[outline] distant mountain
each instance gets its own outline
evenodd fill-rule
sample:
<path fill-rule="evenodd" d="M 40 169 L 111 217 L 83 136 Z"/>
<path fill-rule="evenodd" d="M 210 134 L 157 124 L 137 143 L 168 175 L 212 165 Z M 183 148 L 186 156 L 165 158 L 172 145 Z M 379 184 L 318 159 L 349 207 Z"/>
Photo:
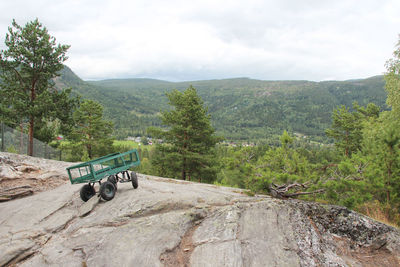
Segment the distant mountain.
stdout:
<path fill-rule="evenodd" d="M 67 66 L 57 81 L 59 85 L 72 87 L 76 93 L 80 93 L 83 97 L 95 99 L 104 105 L 106 117 L 114 121 L 117 134 L 121 138 L 130 135 L 144 135 L 147 127 L 160 124 L 157 114 L 161 111 L 169 108 L 165 93 L 174 89 L 183 90 L 192 85 L 197 89 L 199 94 L 207 105 L 212 118 L 212 122 L 218 133 L 228 139 L 235 140 L 252 140 L 269 139 L 273 135 L 280 135 L 284 129 L 306 135 L 315 140 L 326 140 L 324 133 L 325 129 L 330 126 L 332 110 L 339 105 L 345 105 L 351 107 L 353 102 L 357 101 L 361 106 L 372 102 L 386 110 L 385 101 L 386 97 L 383 76 L 375 76 L 370 78 L 344 81 L 326 81 L 322 82 L 300 81 L 267 81 L 244 78 L 182 82 L 173 82 L 151 79 L 117 79 L 97 81 L 82 81 Z"/>

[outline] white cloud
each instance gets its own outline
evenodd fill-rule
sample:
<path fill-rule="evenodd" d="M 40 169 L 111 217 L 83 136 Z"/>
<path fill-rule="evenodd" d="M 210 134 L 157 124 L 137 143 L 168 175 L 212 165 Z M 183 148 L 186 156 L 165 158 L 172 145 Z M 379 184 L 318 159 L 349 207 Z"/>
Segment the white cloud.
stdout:
<path fill-rule="evenodd" d="M 400 0 L 379 0 L 354 1 L 348 0 L 326 1 L 317 0 L 297 1 L 293 0 L 273 1 L 242 0 L 222 1 L 211 0 L 195 1 L 143 1 L 105 0 L 91 1 L 15 0 L 0 2 L 0 37 L 4 36 L 13 17 L 21 25 L 37 17 L 62 44 L 70 44 L 68 65 L 83 79 L 94 79 L 128 77 L 145 77 L 181 80 L 220 78 L 243 76 L 262 79 L 305 79 L 312 80 L 360 78 L 380 74 L 384 71 L 384 63 L 390 57 L 400 32 Z"/>

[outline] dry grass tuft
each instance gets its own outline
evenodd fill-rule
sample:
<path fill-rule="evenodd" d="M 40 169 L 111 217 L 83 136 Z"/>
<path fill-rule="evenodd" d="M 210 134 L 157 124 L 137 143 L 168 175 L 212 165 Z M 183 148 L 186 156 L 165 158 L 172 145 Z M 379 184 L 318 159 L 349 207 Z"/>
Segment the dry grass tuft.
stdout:
<path fill-rule="evenodd" d="M 383 204 L 376 200 L 375 201 L 367 202 L 357 207 L 357 211 L 366 215 L 378 221 L 394 227 L 399 228 L 400 226 L 400 215 L 395 208 L 392 207 L 388 204 Z"/>

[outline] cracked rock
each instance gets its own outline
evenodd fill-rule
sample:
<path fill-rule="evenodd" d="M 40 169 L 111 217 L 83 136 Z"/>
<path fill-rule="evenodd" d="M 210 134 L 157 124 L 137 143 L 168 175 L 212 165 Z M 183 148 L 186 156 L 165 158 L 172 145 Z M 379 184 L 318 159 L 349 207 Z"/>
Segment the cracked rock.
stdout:
<path fill-rule="evenodd" d="M 398 230 L 342 207 L 325 205 L 295 200 L 279 200 L 264 196 L 248 197 L 243 190 L 162 178 L 138 174 L 140 187 L 136 190 L 128 183 L 120 184 L 113 201 L 99 201 L 97 196 L 84 203 L 79 196 L 80 185 L 71 185 L 64 181 L 56 186 L 47 188 L 43 192 L 37 191 L 32 195 L 0 203 L 0 266 L 211 266 L 394 266 L 400 266 L 400 234 Z M 42 180 L 55 179 L 63 180 L 66 174 L 65 168 L 69 163 L 57 162 L 0 153 L 0 164 L 18 176 L 17 180 L 22 181 L 34 174 Z M 21 172 L 15 166 L 35 166 L 37 170 Z"/>

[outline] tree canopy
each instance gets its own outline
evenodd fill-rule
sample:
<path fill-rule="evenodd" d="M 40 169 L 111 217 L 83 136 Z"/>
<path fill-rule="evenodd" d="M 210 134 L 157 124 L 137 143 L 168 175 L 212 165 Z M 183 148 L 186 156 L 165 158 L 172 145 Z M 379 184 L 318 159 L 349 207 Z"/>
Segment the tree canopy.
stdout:
<path fill-rule="evenodd" d="M 111 135 L 113 131 L 112 123 L 103 119 L 103 107 L 98 102 L 91 100 L 84 100 L 80 105 L 80 107 L 74 112 L 73 117 L 75 124 L 71 134 L 71 142 L 70 146 L 74 149 L 76 154 L 80 156 L 80 160 L 91 159 L 97 156 L 101 156 L 109 153 L 112 149 L 112 140 Z"/>
<path fill-rule="evenodd" d="M 386 81 L 385 88 L 388 94 L 387 100 L 387 104 L 391 107 L 394 113 L 398 116 L 400 113 L 400 91 L 399 93 L 400 87 L 400 39 L 395 50 L 393 53 L 393 58 L 389 59 L 386 64 L 387 71 L 384 76 Z"/>
<path fill-rule="evenodd" d="M 354 153 L 361 150 L 362 141 L 362 137 L 363 123 L 367 118 L 372 117 L 378 118 L 380 108 L 373 103 L 369 103 L 367 107 L 363 107 L 359 106 L 357 102 L 353 102 L 353 107 L 354 111 L 350 112 L 349 108 L 343 105 L 333 110 L 332 119 L 332 123 L 331 127 L 326 130 L 326 135 L 335 139 L 335 145 L 345 156 L 350 157 L 352 153 Z"/>
<path fill-rule="evenodd" d="M 51 36 L 46 28 L 36 19 L 33 21 L 29 22 L 23 27 L 19 25 L 13 20 L 12 25 L 8 30 L 5 40 L 6 49 L 0 51 L 1 84 L 0 97 L 0 102 L 1 110 L 7 117 L 9 123 L 18 124 L 28 123 L 29 127 L 29 137 L 28 154 L 33 156 L 33 139 L 35 129 L 46 127 L 50 122 L 59 119 L 62 123 L 69 122 L 72 113 L 72 109 L 76 103 L 75 100 L 69 98 L 69 91 L 59 92 L 53 88 L 54 83 L 52 79 L 58 76 L 63 67 L 63 62 L 67 60 L 66 52 L 70 46 L 57 44 L 55 38 Z"/>
<path fill-rule="evenodd" d="M 176 90 L 166 94 L 170 104 L 174 109 L 170 111 L 165 111 L 161 113 L 162 124 L 168 127 L 166 130 L 153 128 L 150 132 L 157 137 L 162 139 L 163 143 L 157 146 L 155 156 L 153 162 L 158 169 L 160 175 L 168 175 L 185 180 L 189 180 L 194 179 L 206 181 L 212 179 L 215 175 L 215 171 L 213 167 L 215 160 L 213 157 L 213 149 L 219 138 L 214 135 L 214 130 L 210 123 L 210 118 L 201 98 L 199 97 L 195 88 L 191 86 L 183 92 Z"/>

